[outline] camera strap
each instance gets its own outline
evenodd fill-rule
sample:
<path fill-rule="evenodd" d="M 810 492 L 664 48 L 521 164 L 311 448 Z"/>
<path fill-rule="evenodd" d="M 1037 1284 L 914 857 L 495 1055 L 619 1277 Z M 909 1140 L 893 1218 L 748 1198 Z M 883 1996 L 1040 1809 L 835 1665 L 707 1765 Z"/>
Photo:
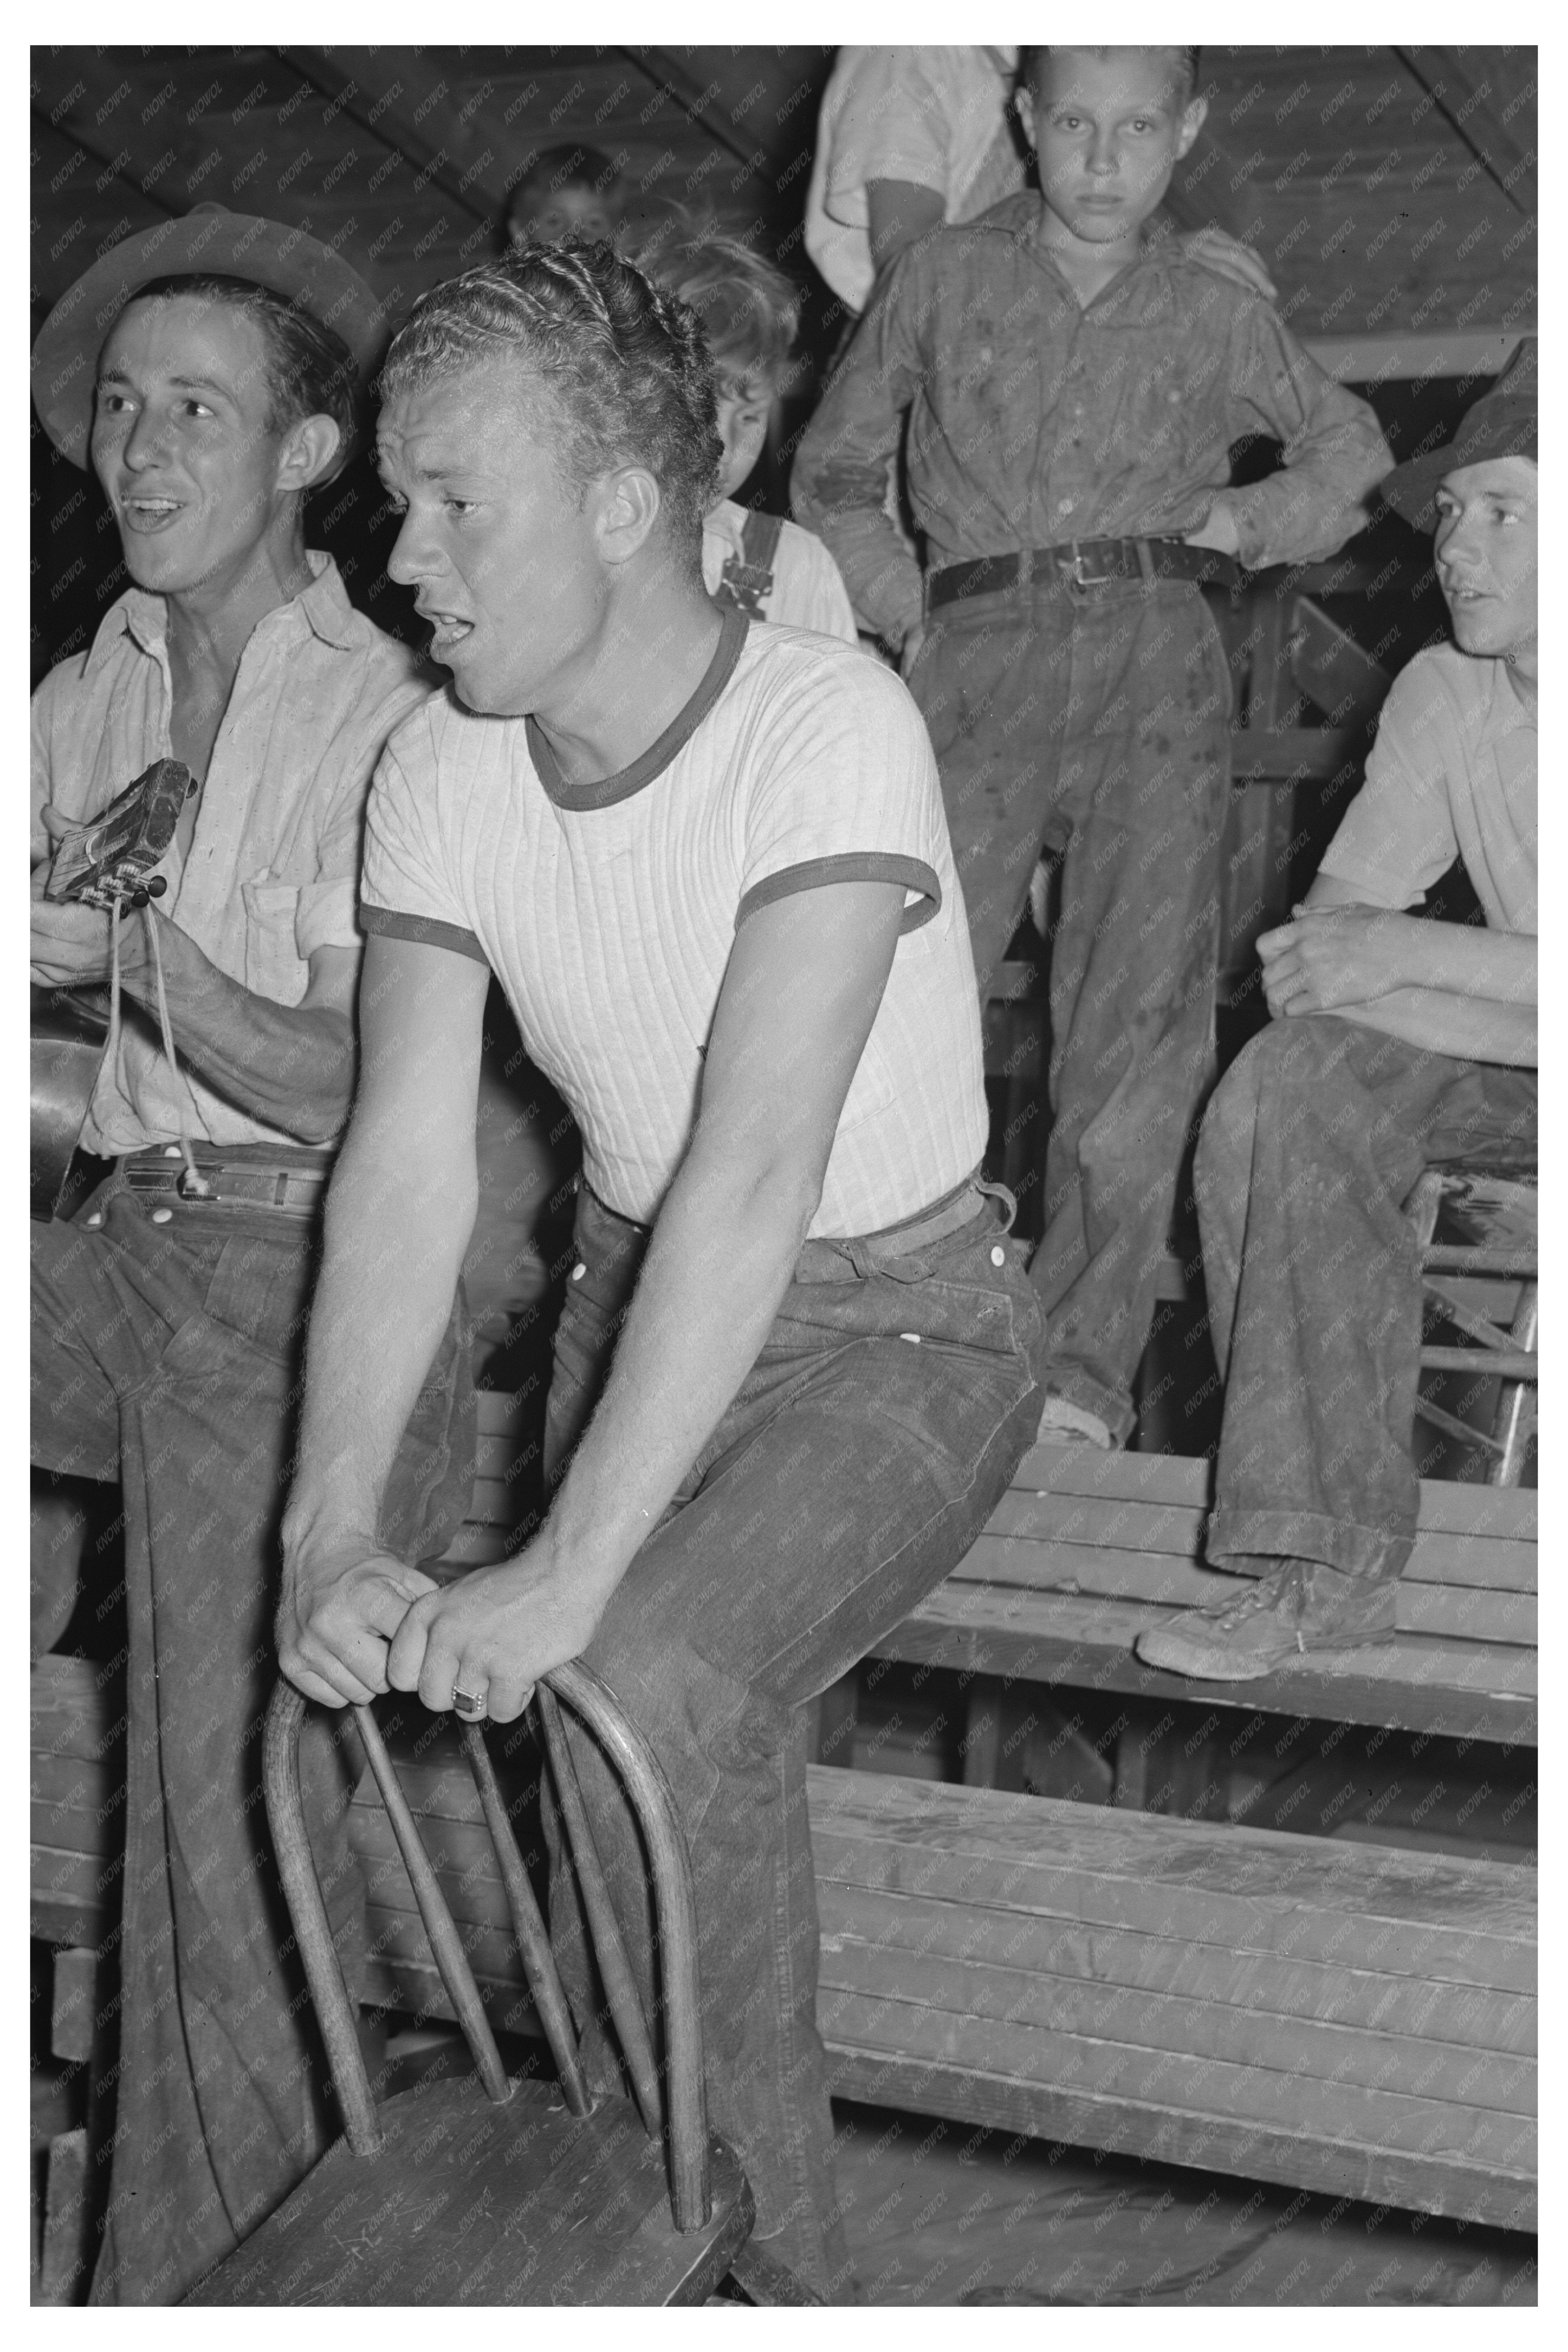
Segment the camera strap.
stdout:
<path fill-rule="evenodd" d="M 143 900 L 142 909 L 153 971 L 156 1002 L 163 1055 L 190 1108 L 189 1118 L 183 1108 L 179 1114 L 180 1150 L 185 1166 L 179 1189 L 185 1197 L 205 1198 L 212 1189 L 197 1170 L 194 1150 L 193 1128 L 196 1115 L 195 1098 L 176 1055 L 168 1008 L 157 926 L 152 904 Z M 110 1017 L 104 1065 L 111 1070 L 116 1068 L 121 1030 L 121 927 L 124 900 L 117 894 L 111 911 L 111 944 Z"/>

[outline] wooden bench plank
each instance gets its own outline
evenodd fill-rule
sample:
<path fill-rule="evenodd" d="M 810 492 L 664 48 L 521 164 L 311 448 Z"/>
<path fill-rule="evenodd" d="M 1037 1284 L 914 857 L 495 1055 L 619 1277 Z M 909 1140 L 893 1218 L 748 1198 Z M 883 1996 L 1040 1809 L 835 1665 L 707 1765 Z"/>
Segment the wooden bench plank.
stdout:
<path fill-rule="evenodd" d="M 1171 1611 L 1232 1597 L 1244 1588 L 1234 1575 L 1178 1554 L 1142 1549 L 1125 1551 L 1111 1544 L 1037 1542 L 1021 1535 L 989 1532 L 981 1536 L 948 1581 L 948 1590 L 976 1585 L 1150 1603 L 1143 1621 L 1152 1625 Z M 1396 1588 L 1396 1625 L 1402 1631 L 1534 1648 L 1538 1635 L 1535 1592 L 1447 1583 L 1406 1574 Z"/>
<path fill-rule="evenodd" d="M 1538 2221 L 1538 2183 L 1531 2170 L 1429 2156 L 1418 2158 L 1342 2141 L 1325 2145 L 1307 2128 L 1260 2126 L 1224 2114 L 1171 2107 L 1152 2097 L 1135 2105 L 1050 2084 L 1020 2084 L 1010 2077 L 888 2050 L 879 2043 L 858 2049 L 842 2041 L 829 2046 L 828 2087 L 836 2095 L 1005 2132 L 1220 2171 L 1246 2179 L 1263 2179 L 1387 2207 L 1413 2208 L 1515 2230 L 1534 2231 Z"/>
<path fill-rule="evenodd" d="M 1533 1650 L 1449 1642 L 1411 1633 L 1370 1653 L 1325 1654 L 1301 1659 L 1250 1684 L 1199 1683 L 1146 1665 L 1132 1654 L 1131 1640 L 1151 1613 L 1129 1603 L 1120 1622 L 1116 1605 L 959 1582 L 938 1588 L 906 1621 L 872 1646 L 872 1655 L 1066 1688 L 1110 1690 L 1162 1701 L 1173 1699 L 1530 1746 L 1537 1739 L 1536 1654 Z"/>
<path fill-rule="evenodd" d="M 1137 1552 L 1203 1561 L 1206 1512 L 1197 1507 L 1142 1502 L 1106 1496 L 1089 1497 L 1014 1486 L 1002 1499 L 987 1525 L 986 1538 L 1005 1538 Z M 1453 1583 L 1526 1592 L 1536 1591 L 1537 1545 L 1526 1538 L 1421 1528 L 1402 1581 Z"/>
<path fill-rule="evenodd" d="M 819 2018 L 837 2090 L 930 2112 L 1326 2189 L 1530 2228 L 1535 2221 L 1533 2062 L 1529 2050 L 1497 2046 L 1534 2032 L 1533 1884 L 1528 1872 L 1444 1857 L 1376 1854 L 1282 1833 L 1178 1822 L 814 1767 L 809 1781 L 823 1937 Z M 1468 2001 L 1476 2037 L 1467 2048 L 1459 2021 Z"/>
<path fill-rule="evenodd" d="M 1299 1957 L 1344 1958 L 1346 1916 L 1378 1928 L 1353 1954 L 1359 1965 L 1419 1967 L 1423 1975 L 1534 1992 L 1537 1908 L 1536 1873 L 1526 1865 L 1451 1855 L 1384 1853 L 1305 1835 L 1117 1811 L 1057 1800 L 815 1766 L 807 1770 L 811 1816 L 821 1875 L 973 1903 L 976 1885 L 1003 1884 L 1006 1907 L 1137 1927 L 1159 1890 L 1162 1930 Z"/>
<path fill-rule="evenodd" d="M 1327 1684 L 1342 1674 L 1421 1686 L 1440 1681 L 1448 1688 L 1514 1697 L 1535 1697 L 1538 1685 L 1538 1658 L 1534 1648 L 1412 1634 L 1396 1636 L 1374 1650 L 1310 1653 L 1254 1687 L 1274 1688 L 1289 1675 Z M 1037 1592 L 976 1581 L 956 1580 L 936 1590 L 913 1615 L 936 1623 L 1002 1623 L 1052 1637 L 1129 1652 L 1137 1632 L 1178 1613 L 1173 1609 L 1068 1593 Z M 1206 1702 L 1239 1686 L 1181 1680 L 1184 1691 Z"/>
<path fill-rule="evenodd" d="M 1052 1443 L 1035 1445 L 1025 1454 L 1011 1483 L 1014 1490 L 1041 1491 L 1207 1509 L 1212 1500 L 1213 1463 L 1206 1457 L 1101 1451 L 1085 1444 Z M 1418 1526 L 1423 1529 L 1536 1539 L 1539 1497 L 1532 1489 L 1494 1487 L 1455 1481 L 1421 1480 Z"/>
<path fill-rule="evenodd" d="M 1143 1992 L 1191 1995 L 1288 2019 L 1313 2018 L 1530 2058 L 1537 2054 L 1538 2007 L 1535 1994 L 1384 1973 L 1341 1959 L 1324 1962 L 1192 1938 L 1174 1946 L 1150 1928 L 1113 1929 L 1093 1923 L 1065 1919 L 1030 1938 L 1030 1967 L 1041 1974 Z M 878 1894 L 840 1879 L 833 1884 L 835 1934 L 963 1959 L 972 1955 L 977 1932 L 970 1905 L 905 1892 L 893 1912 Z"/>
<path fill-rule="evenodd" d="M 981 2016 L 958 2009 L 848 1992 L 827 1979 L 818 1995 L 819 2031 L 827 2048 L 886 2046 L 904 2056 L 1115 2098 L 1140 2107 L 1153 2100 L 1202 2114 L 1217 2110 L 1239 2121 L 1279 2127 L 1306 2121 L 1316 2137 L 1414 2157 L 1460 2159 L 1528 2176 L 1537 2168 L 1537 2125 L 1532 2117 L 1454 2101 L 1410 2097 L 1313 2074 L 1268 2073 L 1248 2063 L 1093 2041 L 1081 2035 Z"/>
<path fill-rule="evenodd" d="M 1289 2089 L 1269 2077 L 1375 2084 L 1382 2093 L 1533 2118 L 1537 2109 L 1537 2062 L 1526 2053 L 1501 2053 L 1317 2020 L 1292 2020 L 1243 2002 L 1117 1987 L 1044 1973 L 1026 1948 L 1024 1967 L 1001 1965 L 991 1956 L 956 1958 L 900 1948 L 878 1933 L 864 1938 L 847 1934 L 835 1904 L 825 1929 L 823 1971 L 837 1991 L 868 2002 L 888 1999 L 988 2024 L 1028 2028 L 1116 2050 L 1118 2063 L 1164 2054 L 1241 2065 L 1258 2079 L 1258 2112 L 1272 2118 L 1289 2105 Z M 1383 2127 L 1402 2130 L 1410 2115 L 1403 2109 Z M 1433 2120 L 1424 2111 L 1416 2119 L 1425 2133 Z M 825 2028 L 835 2015 L 824 2007 Z"/>

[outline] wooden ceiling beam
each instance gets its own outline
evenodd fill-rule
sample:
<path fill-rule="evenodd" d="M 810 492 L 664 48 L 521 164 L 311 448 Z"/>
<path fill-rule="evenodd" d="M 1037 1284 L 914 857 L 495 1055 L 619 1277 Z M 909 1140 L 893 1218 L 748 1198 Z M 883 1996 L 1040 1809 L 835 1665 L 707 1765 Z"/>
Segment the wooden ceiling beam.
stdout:
<path fill-rule="evenodd" d="M 752 172 L 767 160 L 763 149 L 747 150 L 731 119 L 713 102 L 713 93 L 665 49 L 626 47 L 619 52 L 693 122 Z"/>
<path fill-rule="evenodd" d="M 461 206 L 476 223 L 489 225 L 506 194 L 505 163 L 474 158 L 478 140 L 468 122 L 439 94 L 440 79 L 422 96 L 409 74 L 418 54 L 408 49 L 341 47 L 286 47 L 278 52 L 304 80 L 415 169 L 417 179 Z"/>
<path fill-rule="evenodd" d="M 108 152 L 109 143 L 94 131 L 84 130 L 73 109 L 57 116 L 36 105 L 31 111 L 37 130 L 67 141 L 103 171 L 112 173 L 127 190 L 169 216 L 180 216 L 189 208 L 185 204 L 174 202 L 159 193 L 155 187 L 132 176 L 138 161 L 122 151 L 113 155 Z M 124 168 L 128 161 L 132 170 Z"/>
<path fill-rule="evenodd" d="M 1500 110 L 1490 103 L 1489 75 L 1478 75 L 1468 60 L 1453 49 L 1399 47 L 1396 54 L 1472 155 L 1519 213 L 1528 218 L 1535 210 L 1534 161 L 1501 122 Z"/>

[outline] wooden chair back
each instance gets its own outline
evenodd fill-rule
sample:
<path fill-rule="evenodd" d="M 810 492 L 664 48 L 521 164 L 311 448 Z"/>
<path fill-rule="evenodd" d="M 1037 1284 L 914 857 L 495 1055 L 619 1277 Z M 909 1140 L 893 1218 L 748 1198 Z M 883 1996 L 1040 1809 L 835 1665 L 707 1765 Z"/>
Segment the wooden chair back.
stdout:
<path fill-rule="evenodd" d="M 638 2108 L 651 2137 L 665 2132 L 672 2218 L 681 2233 L 702 2229 L 712 2216 L 712 2189 L 700 2037 L 695 1895 L 685 1839 L 668 1782 L 652 1751 L 598 1675 L 577 1661 L 551 1671 L 533 1699 L 601 1978 Z M 384 2138 L 304 1826 L 298 1747 L 308 1702 L 281 1681 L 268 1707 L 263 1776 L 272 1837 L 313 2004 L 324 2038 L 347 2140 L 355 2155 L 374 2155 Z M 667 2056 L 663 2086 L 561 1720 L 563 1704 L 586 1727 L 615 1769 L 637 1814 L 649 1859 L 659 1943 Z M 489 2097 L 500 2105 L 513 2095 L 453 1918 L 372 1709 L 356 1706 L 354 1718 L 411 1883 L 441 1977 Z M 544 1926 L 510 1825 L 480 1725 L 465 1724 L 461 1734 L 505 1890 L 521 1965 L 570 2108 L 580 2116 L 593 2104 L 582 2074 L 576 2036 Z"/>

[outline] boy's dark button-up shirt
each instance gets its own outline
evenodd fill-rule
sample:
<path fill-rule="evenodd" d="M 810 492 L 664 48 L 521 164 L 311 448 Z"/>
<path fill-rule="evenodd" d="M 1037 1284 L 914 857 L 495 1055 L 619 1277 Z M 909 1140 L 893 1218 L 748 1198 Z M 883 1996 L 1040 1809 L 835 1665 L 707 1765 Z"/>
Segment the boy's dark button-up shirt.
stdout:
<path fill-rule="evenodd" d="M 932 568 L 977 556 L 1107 536 L 1179 535 L 1202 524 L 1222 492 L 1248 567 L 1328 557 L 1361 525 L 1363 498 L 1394 463 L 1372 409 L 1319 368 L 1266 301 L 1165 246 L 1129 266 L 1085 309 L 1036 237 L 1042 200 L 1029 194 L 1001 203 L 975 222 L 939 231 L 899 259 L 799 444 L 794 473 L 794 509 L 835 554 L 861 622 L 898 644 L 922 614 L 920 568 L 884 508 L 887 468 L 910 411 L 906 460 L 910 496 Z M 1228 489 L 1230 445 L 1258 430 L 1284 443 L 1286 471 L 1245 489 Z"/>

